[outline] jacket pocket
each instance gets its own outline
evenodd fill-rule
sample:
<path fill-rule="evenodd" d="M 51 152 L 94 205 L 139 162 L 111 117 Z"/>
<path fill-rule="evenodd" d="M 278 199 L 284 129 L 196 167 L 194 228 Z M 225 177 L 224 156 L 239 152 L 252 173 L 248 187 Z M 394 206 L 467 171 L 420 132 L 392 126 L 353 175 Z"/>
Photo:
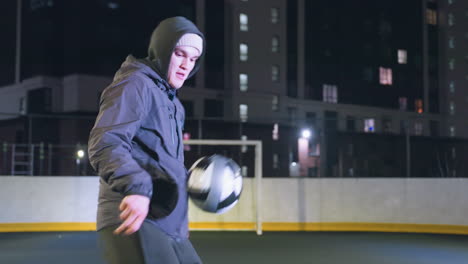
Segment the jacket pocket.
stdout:
<path fill-rule="evenodd" d="M 152 115 L 149 116 L 142 126 L 144 130 L 149 131 L 157 136 L 161 141 L 152 141 L 156 144 L 154 146 L 155 150 L 159 151 L 161 147 L 170 155 L 175 157 L 176 153 L 177 144 L 176 133 L 176 126 L 174 122 L 173 114 L 171 111 L 171 107 L 167 105 L 161 105 L 155 109 Z M 161 146 L 157 145 L 161 144 Z"/>
<path fill-rule="evenodd" d="M 150 218 L 157 219 L 165 217 L 171 214 L 176 207 L 179 196 L 177 184 L 166 179 L 155 179 L 153 182 L 153 194 L 151 200 L 149 214 Z"/>

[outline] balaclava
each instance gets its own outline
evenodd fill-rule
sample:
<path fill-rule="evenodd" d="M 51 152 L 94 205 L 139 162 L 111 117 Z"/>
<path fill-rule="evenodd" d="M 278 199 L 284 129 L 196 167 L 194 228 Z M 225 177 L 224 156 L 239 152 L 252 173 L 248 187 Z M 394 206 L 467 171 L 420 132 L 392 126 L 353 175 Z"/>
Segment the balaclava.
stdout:
<path fill-rule="evenodd" d="M 200 57 L 197 61 L 193 69 L 189 74 L 188 78 L 192 77 L 199 69 L 201 60 L 206 46 L 204 36 L 194 24 L 189 20 L 183 17 L 177 16 L 179 17 L 174 17 L 163 20 L 156 28 L 152 34 L 148 50 L 148 59 L 153 69 L 155 69 L 164 80 L 168 81 L 168 77 L 167 74 L 170 61 L 174 48 L 178 45 L 187 45 L 195 47 L 201 51 Z"/>

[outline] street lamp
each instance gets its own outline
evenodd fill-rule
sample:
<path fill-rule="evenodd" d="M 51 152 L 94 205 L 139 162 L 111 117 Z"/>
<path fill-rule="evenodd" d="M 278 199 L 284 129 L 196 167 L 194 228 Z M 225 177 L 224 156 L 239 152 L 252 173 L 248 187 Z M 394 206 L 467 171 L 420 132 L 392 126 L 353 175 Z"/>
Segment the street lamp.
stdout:
<path fill-rule="evenodd" d="M 85 155 L 85 151 L 82 149 L 78 149 L 76 153 L 76 165 L 77 175 L 81 175 L 82 169 L 81 162 L 82 164 L 82 159 L 83 159 Z M 84 161 L 86 161 L 85 159 Z"/>
<path fill-rule="evenodd" d="M 80 150 L 77 151 L 77 157 L 78 159 L 82 159 L 83 158 L 85 154 L 84 151 L 80 149 Z"/>
<path fill-rule="evenodd" d="M 309 139 L 311 137 L 311 133 L 310 129 L 303 129 L 301 133 L 302 138 L 307 139 Z"/>

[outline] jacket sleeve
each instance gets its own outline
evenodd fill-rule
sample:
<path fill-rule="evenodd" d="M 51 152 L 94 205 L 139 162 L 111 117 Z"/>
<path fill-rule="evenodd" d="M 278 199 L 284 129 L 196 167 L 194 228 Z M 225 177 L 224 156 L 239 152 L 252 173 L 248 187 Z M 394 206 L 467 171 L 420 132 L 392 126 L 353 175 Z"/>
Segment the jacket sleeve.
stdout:
<path fill-rule="evenodd" d="M 153 188 L 151 176 L 132 157 L 132 140 L 140 126 L 142 121 L 148 113 L 149 107 L 147 102 L 148 98 L 145 94 L 146 87 L 144 81 L 137 76 L 133 76 L 128 79 L 112 84 L 105 89 L 101 97 L 99 113 L 90 134 L 88 145 L 88 151 L 89 159 L 91 164 L 103 181 L 110 185 L 112 190 L 120 193 L 124 195 L 138 194 L 147 196 L 151 198 Z"/>

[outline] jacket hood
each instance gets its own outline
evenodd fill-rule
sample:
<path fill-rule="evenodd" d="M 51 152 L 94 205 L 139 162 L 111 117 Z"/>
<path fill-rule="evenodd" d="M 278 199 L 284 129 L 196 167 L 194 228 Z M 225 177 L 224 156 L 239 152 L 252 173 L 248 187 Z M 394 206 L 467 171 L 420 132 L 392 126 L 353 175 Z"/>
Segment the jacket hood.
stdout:
<path fill-rule="evenodd" d="M 199 69 L 201 60 L 206 50 L 206 41 L 203 34 L 200 31 L 192 22 L 184 17 L 179 16 L 166 19 L 161 22 L 160 23 L 153 32 L 151 38 L 148 50 L 148 60 L 151 65 L 165 81 L 169 81 L 167 75 L 171 57 L 176 44 L 183 35 L 187 33 L 193 33 L 199 35 L 203 40 L 203 50 L 193 69 L 189 74 L 188 78 L 192 77 Z"/>
<path fill-rule="evenodd" d="M 153 69 L 153 65 L 146 59 L 137 59 L 132 55 L 128 55 L 116 73 L 114 77 L 114 81 L 126 78 L 127 77 L 136 72 L 139 72 L 147 76 L 152 79 L 156 82 L 162 82 L 167 88 L 170 85 L 162 79 L 157 72 Z"/>

